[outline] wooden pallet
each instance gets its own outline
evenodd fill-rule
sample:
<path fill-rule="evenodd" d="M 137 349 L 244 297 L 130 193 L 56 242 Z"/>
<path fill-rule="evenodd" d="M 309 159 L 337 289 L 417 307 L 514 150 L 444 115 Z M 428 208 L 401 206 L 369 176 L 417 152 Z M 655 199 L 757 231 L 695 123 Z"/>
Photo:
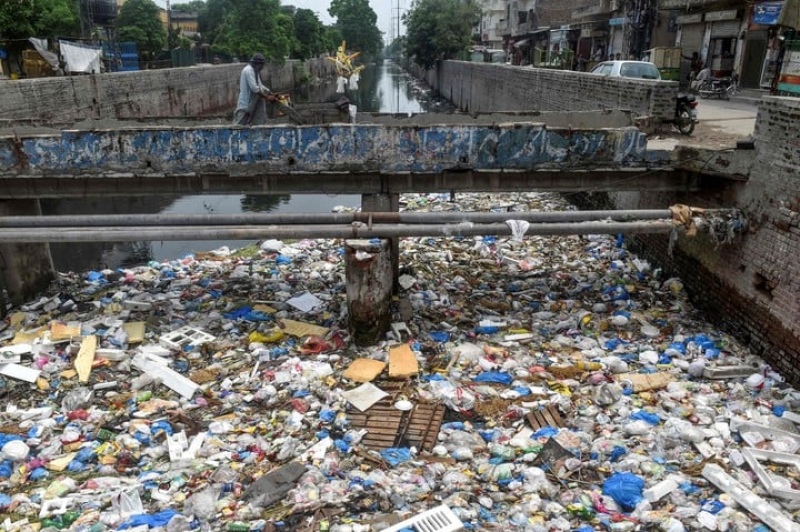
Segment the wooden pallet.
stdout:
<path fill-rule="evenodd" d="M 541 410 L 530 412 L 527 416 L 528 421 L 534 431 L 536 431 L 547 426 L 556 427 L 564 427 L 564 422 L 558 410 L 557 406 L 553 405 L 549 405 L 549 406 Z"/>
<path fill-rule="evenodd" d="M 368 449 L 378 451 L 393 447 L 414 446 L 423 451 L 430 451 L 436 444 L 440 428 L 444 418 L 445 406 L 437 403 L 413 401 L 415 407 L 409 411 L 400 411 L 393 407 L 406 382 L 394 383 L 387 381 L 376 385 L 390 394 L 363 413 L 354 409 L 348 410 L 347 416 L 352 428 L 368 430 L 361 442 Z"/>

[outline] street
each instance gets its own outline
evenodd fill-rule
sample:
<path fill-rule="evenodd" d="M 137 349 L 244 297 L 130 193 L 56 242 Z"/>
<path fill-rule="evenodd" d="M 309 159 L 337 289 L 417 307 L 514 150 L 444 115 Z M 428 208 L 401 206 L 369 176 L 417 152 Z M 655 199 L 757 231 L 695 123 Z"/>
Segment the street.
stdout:
<path fill-rule="evenodd" d="M 667 134 L 654 135 L 648 142 L 648 147 L 652 149 L 671 149 L 679 144 L 712 148 L 728 148 L 735 147 L 736 141 L 747 138 L 753 133 L 757 111 L 757 103 L 762 93 L 755 91 L 744 91 L 730 100 L 723 100 L 715 98 L 704 99 L 698 98 L 699 104 L 697 108 L 699 118 L 699 122 L 692 135 L 688 136 L 681 135 L 675 130 Z"/>

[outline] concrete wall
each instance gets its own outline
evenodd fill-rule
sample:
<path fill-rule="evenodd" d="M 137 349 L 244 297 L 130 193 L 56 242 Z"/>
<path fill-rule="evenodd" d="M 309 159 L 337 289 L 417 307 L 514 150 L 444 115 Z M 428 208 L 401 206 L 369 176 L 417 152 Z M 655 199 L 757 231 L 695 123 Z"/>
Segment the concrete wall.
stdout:
<path fill-rule="evenodd" d="M 244 64 L 209 65 L 182 68 L 7 81 L 0 81 L 0 121 L 27 121 L 57 125 L 68 124 L 83 120 L 149 119 L 192 116 L 214 116 L 232 113 L 238 94 L 239 75 Z M 262 72 L 263 82 L 274 91 L 292 89 L 298 84 L 301 71 L 319 78 L 333 76 L 332 62 L 316 58 L 300 68 L 294 60 L 281 65 L 267 65 Z"/>
<path fill-rule="evenodd" d="M 665 268 L 668 274 L 677 273 L 685 284 L 694 304 L 719 326 L 747 343 L 753 352 L 763 357 L 796 387 L 800 384 L 800 260 L 800 168 L 800 98 L 765 97 L 760 104 L 754 136 L 756 151 L 750 152 L 749 181 L 730 185 L 701 194 L 684 195 L 647 193 L 584 196 L 580 204 L 599 207 L 608 199 L 616 208 L 656 208 L 678 202 L 704 207 L 738 207 L 744 210 L 750 222 L 749 232 L 735 245 L 719 245 L 704 237 L 680 240 L 671 255 L 668 250 L 669 243 L 666 237 L 654 235 L 637 237 L 633 243 L 636 250 Z M 714 157 L 725 158 L 724 151 Z"/>
<path fill-rule="evenodd" d="M 577 72 L 493 64 L 455 61 L 442 61 L 433 69 L 427 72 L 417 69 L 417 76 L 423 78 L 444 97 L 448 99 L 465 111 L 476 112 L 529 110 L 544 111 L 585 111 L 603 109 L 627 109 L 642 117 L 651 117 L 651 123 L 655 125 L 673 116 L 678 88 L 677 82 L 620 79 L 608 78 Z"/>

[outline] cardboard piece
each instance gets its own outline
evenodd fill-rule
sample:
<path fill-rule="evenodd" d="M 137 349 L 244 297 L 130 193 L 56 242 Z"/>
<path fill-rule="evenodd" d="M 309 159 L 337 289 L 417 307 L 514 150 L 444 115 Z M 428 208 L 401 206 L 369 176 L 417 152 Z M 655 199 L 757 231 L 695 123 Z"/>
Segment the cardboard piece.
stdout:
<path fill-rule="evenodd" d="M 284 333 L 295 337 L 316 336 L 325 337 L 329 332 L 328 328 L 309 323 L 286 319 L 280 320 L 281 328 Z"/>
<path fill-rule="evenodd" d="M 123 324 L 122 329 L 127 333 L 128 337 L 128 344 L 135 344 L 143 342 L 145 333 L 145 322 L 131 322 Z"/>
<path fill-rule="evenodd" d="M 58 342 L 66 340 L 70 340 L 73 336 L 80 336 L 81 332 L 81 326 L 79 322 L 70 322 L 66 324 L 56 321 L 52 321 L 50 328 L 50 338 L 51 342 Z"/>
<path fill-rule="evenodd" d="M 362 412 L 368 409 L 390 394 L 385 392 L 376 386 L 370 383 L 365 383 L 354 389 L 343 392 L 342 396 L 357 409 Z"/>
<path fill-rule="evenodd" d="M 17 332 L 14 338 L 11 343 L 13 344 L 30 343 L 34 343 L 34 341 L 41 338 L 46 331 L 46 327 L 40 327 L 40 328 L 29 330 L 25 330 Z"/>
<path fill-rule="evenodd" d="M 45 468 L 51 471 L 61 472 L 65 470 L 69 464 L 75 457 L 77 454 L 76 452 L 72 452 L 56 458 L 46 463 Z"/>
<path fill-rule="evenodd" d="M 372 381 L 383 371 L 387 363 L 377 360 L 361 358 L 354 361 L 345 371 L 342 376 L 353 381 L 362 383 Z"/>
<path fill-rule="evenodd" d="M 89 335 L 82 340 L 80 349 L 74 363 L 74 366 L 78 374 L 79 380 L 82 382 L 88 382 L 89 377 L 94 360 L 97 347 L 97 337 L 93 335 Z"/>
<path fill-rule="evenodd" d="M 389 377 L 396 379 L 403 379 L 415 376 L 419 373 L 419 364 L 411 348 L 408 344 L 395 347 L 389 349 Z"/>
<path fill-rule="evenodd" d="M 675 380 L 675 376 L 667 372 L 658 372 L 650 374 L 627 373 L 616 375 L 617 382 L 622 383 L 630 383 L 634 392 L 638 393 L 643 391 L 647 391 L 665 388 L 671 382 Z"/>

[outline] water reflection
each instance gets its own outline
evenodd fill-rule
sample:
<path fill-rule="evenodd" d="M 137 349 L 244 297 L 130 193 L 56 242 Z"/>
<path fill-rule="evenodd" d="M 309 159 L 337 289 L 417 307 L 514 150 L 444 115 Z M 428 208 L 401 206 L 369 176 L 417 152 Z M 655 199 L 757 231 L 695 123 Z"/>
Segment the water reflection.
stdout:
<path fill-rule="evenodd" d="M 243 212 L 307 213 L 330 212 L 336 206 L 357 208 L 360 204 L 360 195 L 335 195 L 223 195 L 181 196 L 106 198 L 79 200 L 42 200 L 43 214 L 120 214 L 143 213 L 199 214 L 231 214 Z M 50 244 L 55 268 L 60 271 L 82 271 L 100 268 L 114 268 L 138 265 L 153 260 L 166 260 L 179 258 L 191 253 L 214 250 L 225 246 L 234 249 L 249 245 L 251 241 L 200 241 L 187 241 Z M 358 108 L 359 112 L 404 113 L 418 113 L 434 109 L 441 109 L 441 101 L 432 98 L 406 73 L 392 62 L 368 65 L 362 72 L 358 90 L 349 92 L 347 96 Z M 305 89 L 296 96 L 298 101 L 333 102 L 343 95 L 335 92 L 335 82 Z"/>

